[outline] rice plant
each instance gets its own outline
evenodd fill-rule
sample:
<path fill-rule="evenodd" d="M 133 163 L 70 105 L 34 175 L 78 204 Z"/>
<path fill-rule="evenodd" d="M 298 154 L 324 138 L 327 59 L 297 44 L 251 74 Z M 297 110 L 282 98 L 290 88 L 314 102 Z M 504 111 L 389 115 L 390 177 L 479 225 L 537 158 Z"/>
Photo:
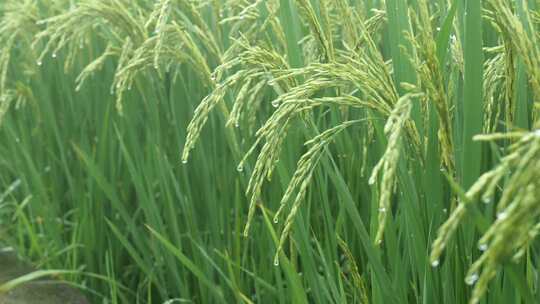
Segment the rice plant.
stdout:
<path fill-rule="evenodd" d="M 538 272 L 540 216 L 540 2 L 533 0 L 413 0 L 156 0 L 4 0 L 0 5 L 0 246 L 14 246 L 22 257 L 80 287 L 96 303 L 538 303 L 540 299 Z M 9 290 L 10 282 L 0 286 L 0 294 Z"/>

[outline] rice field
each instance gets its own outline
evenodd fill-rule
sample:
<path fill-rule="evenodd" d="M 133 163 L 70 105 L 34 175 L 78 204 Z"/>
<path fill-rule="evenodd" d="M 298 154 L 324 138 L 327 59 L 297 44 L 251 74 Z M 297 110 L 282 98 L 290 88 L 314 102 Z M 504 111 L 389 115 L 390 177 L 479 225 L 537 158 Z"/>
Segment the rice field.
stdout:
<path fill-rule="evenodd" d="M 0 3 L 0 248 L 11 248 L 41 271 L 80 289 L 94 303 L 372 303 L 377 304 L 426 303 L 540 303 L 540 245 L 536 237 L 540 231 L 540 0 L 523 0 L 5 0 Z M 36 276 L 0 284 L 0 295 Z"/>

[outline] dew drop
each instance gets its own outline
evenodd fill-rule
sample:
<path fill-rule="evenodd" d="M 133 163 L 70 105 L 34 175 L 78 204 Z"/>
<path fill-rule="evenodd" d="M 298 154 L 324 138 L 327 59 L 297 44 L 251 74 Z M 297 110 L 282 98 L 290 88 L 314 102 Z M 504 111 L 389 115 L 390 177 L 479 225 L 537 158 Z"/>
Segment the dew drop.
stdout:
<path fill-rule="evenodd" d="M 277 258 L 275 259 L 273 264 L 275 265 L 273 266 L 279 266 L 279 259 Z"/>
<path fill-rule="evenodd" d="M 38 60 L 37 63 L 38 66 L 41 66 L 42 65 L 42 61 Z"/>
<path fill-rule="evenodd" d="M 508 216 L 507 212 L 503 211 L 504 212 L 499 212 L 497 215 L 497 219 L 499 220 L 503 220 L 507 218 Z"/>
<path fill-rule="evenodd" d="M 487 196 L 486 196 L 482 198 L 482 202 L 485 204 L 490 204 L 491 202 L 491 198 Z"/>
<path fill-rule="evenodd" d="M 439 260 L 435 260 L 431 262 L 431 266 L 434 267 L 438 267 L 440 263 Z"/>
<path fill-rule="evenodd" d="M 439 31 L 442 29 L 439 27 L 437 27 L 436 30 Z"/>
<path fill-rule="evenodd" d="M 386 208 L 383 207 L 378 209 L 380 213 L 381 212 L 383 213 L 387 211 Z"/>
<path fill-rule="evenodd" d="M 52 55 L 52 58 L 56 58 L 57 56 L 56 52 L 55 54 L 54 52 Z"/>
<path fill-rule="evenodd" d="M 182 164 L 187 164 L 188 160 L 187 162 L 187 159 L 183 159 L 182 162 Z"/>
<path fill-rule="evenodd" d="M 444 208 L 443 211 L 444 213 L 448 213 L 446 212 L 448 211 L 447 208 Z"/>
<path fill-rule="evenodd" d="M 241 164 L 237 166 L 237 170 L 238 172 L 242 172 L 244 170 L 243 165 L 242 166 Z"/>
<path fill-rule="evenodd" d="M 279 101 L 275 100 L 276 101 L 272 101 L 272 106 L 275 108 L 279 107 Z"/>
<path fill-rule="evenodd" d="M 487 244 L 480 244 L 478 247 L 480 251 L 486 251 L 488 248 Z"/>
<path fill-rule="evenodd" d="M 477 273 L 474 273 L 472 274 L 465 279 L 465 283 L 468 285 L 473 285 L 477 281 L 479 277 Z"/>

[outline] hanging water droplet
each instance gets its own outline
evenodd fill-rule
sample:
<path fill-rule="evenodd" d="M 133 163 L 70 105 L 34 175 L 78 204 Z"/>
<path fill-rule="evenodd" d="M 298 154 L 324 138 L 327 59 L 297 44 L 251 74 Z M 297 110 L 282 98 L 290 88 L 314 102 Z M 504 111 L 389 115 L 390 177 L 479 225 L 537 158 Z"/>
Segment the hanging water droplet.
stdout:
<path fill-rule="evenodd" d="M 439 32 L 441 29 L 442 28 L 438 27 L 435 29 Z"/>
<path fill-rule="evenodd" d="M 482 202 L 485 204 L 490 204 L 491 202 L 491 198 L 488 196 L 484 196 L 486 197 L 482 197 Z"/>
<path fill-rule="evenodd" d="M 279 106 L 279 101 L 277 100 L 273 100 L 275 101 L 271 101 L 273 102 L 271 103 L 274 108 L 280 107 Z"/>
<path fill-rule="evenodd" d="M 41 66 L 42 65 L 42 61 L 40 60 L 38 60 L 37 63 L 38 66 Z"/>
<path fill-rule="evenodd" d="M 432 267 L 438 267 L 440 263 L 439 260 L 435 260 L 431 262 Z"/>
<path fill-rule="evenodd" d="M 477 281 L 479 277 L 477 273 L 474 273 L 472 274 L 465 279 L 465 283 L 468 285 L 473 285 Z"/>
<path fill-rule="evenodd" d="M 378 209 L 378 211 L 383 213 L 387 211 L 385 207 L 382 207 Z"/>
<path fill-rule="evenodd" d="M 480 251 L 486 251 L 488 248 L 487 244 L 480 244 L 478 247 Z"/>
<path fill-rule="evenodd" d="M 57 56 L 56 52 L 55 54 L 54 52 L 52 55 L 52 58 L 56 58 Z"/>
<path fill-rule="evenodd" d="M 279 260 L 280 259 L 276 258 L 274 260 L 274 266 L 279 266 Z"/>
<path fill-rule="evenodd" d="M 237 171 L 240 172 L 244 171 L 242 170 L 244 169 L 242 164 L 239 164 L 237 167 Z"/>
<path fill-rule="evenodd" d="M 447 208 L 444 208 L 443 211 L 444 213 L 448 213 L 446 212 L 448 211 Z"/>
<path fill-rule="evenodd" d="M 503 220 L 507 218 L 508 216 L 507 212 L 503 211 L 504 212 L 499 212 L 497 215 L 497 219 L 499 220 Z"/>
<path fill-rule="evenodd" d="M 187 164 L 188 160 L 187 162 L 187 159 L 183 159 L 182 162 L 182 164 Z"/>

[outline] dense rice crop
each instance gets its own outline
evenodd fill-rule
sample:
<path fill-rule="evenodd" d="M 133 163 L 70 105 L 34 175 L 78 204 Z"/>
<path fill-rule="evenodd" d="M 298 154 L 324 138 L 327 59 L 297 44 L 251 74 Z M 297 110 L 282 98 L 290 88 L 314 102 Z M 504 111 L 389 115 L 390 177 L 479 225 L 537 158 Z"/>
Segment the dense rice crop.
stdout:
<path fill-rule="evenodd" d="M 4 0 L 0 4 L 0 246 L 12 246 L 43 269 L 65 270 L 60 277 L 82 288 L 98 303 L 540 303 L 539 261 L 540 194 L 540 0 L 158 0 Z"/>

